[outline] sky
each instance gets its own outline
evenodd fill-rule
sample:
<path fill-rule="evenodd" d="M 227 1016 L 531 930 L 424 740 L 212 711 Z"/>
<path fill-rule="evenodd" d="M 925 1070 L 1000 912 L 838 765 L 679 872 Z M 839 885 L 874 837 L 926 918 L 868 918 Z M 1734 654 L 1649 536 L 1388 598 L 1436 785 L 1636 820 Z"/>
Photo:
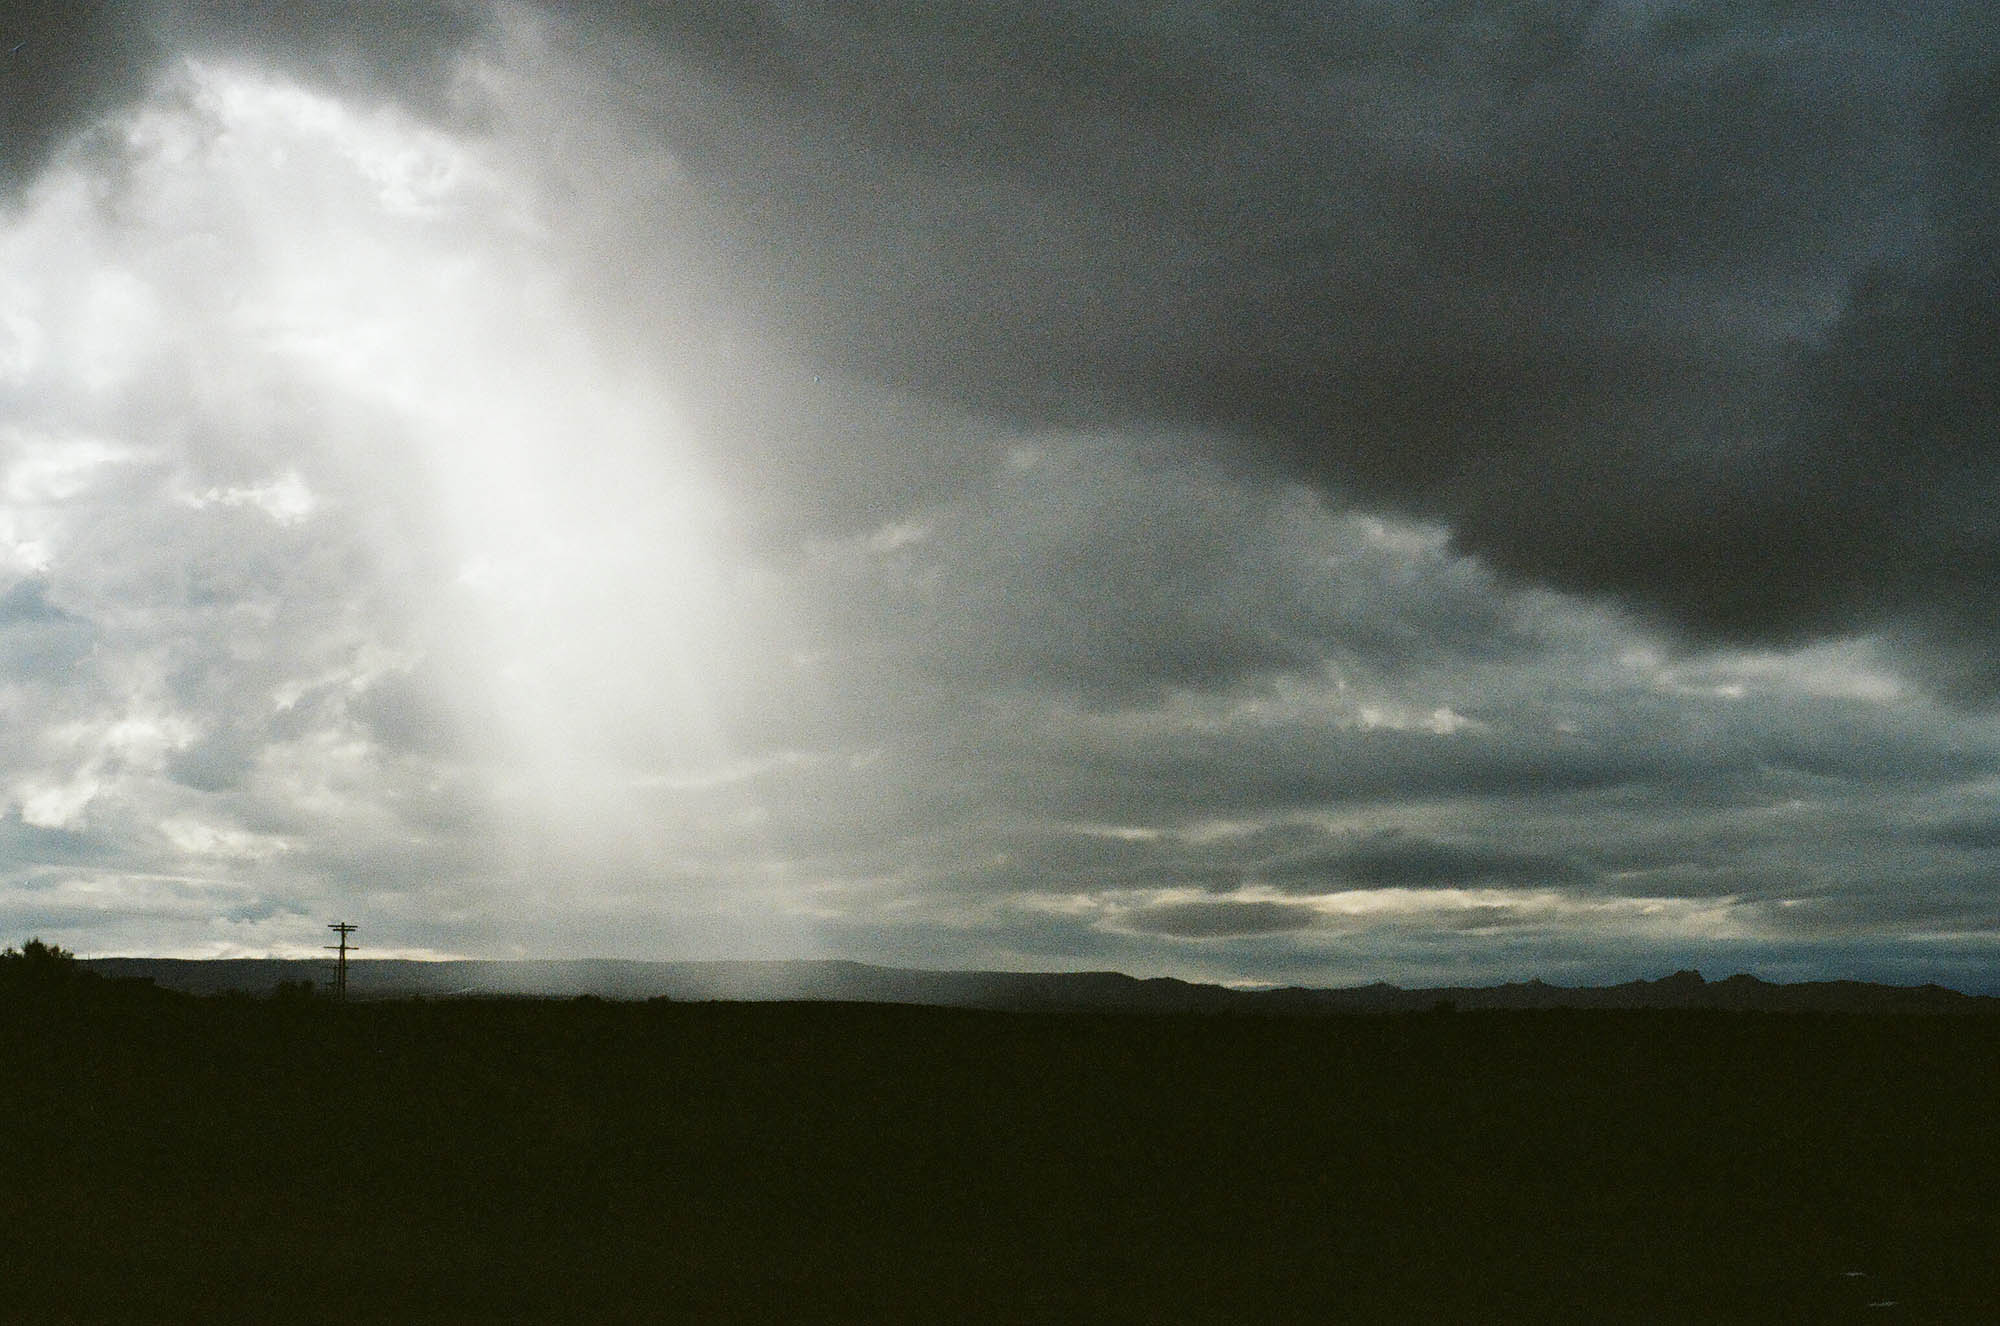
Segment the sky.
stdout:
<path fill-rule="evenodd" d="M 26 2 L 0 10 L 0 942 L 37 935 L 86 955 L 310 956 L 344 917 L 368 956 L 834 957 L 909 966 L 1122 971 L 1244 984 L 1612 982 L 1680 970 L 2000 987 L 2000 22 L 1986 3 L 1322 0 L 1311 5 L 567 0 L 556 3 Z"/>

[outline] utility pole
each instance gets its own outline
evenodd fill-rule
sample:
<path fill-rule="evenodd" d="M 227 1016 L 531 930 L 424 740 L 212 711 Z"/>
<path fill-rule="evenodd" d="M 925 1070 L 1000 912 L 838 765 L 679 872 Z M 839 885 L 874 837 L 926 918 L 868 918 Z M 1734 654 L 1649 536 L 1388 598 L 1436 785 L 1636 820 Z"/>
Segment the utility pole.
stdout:
<path fill-rule="evenodd" d="M 348 936 L 359 928 L 342 920 L 329 924 L 328 928 L 339 935 L 339 944 L 323 946 L 337 952 L 337 966 L 334 992 L 336 1001 L 345 1002 L 347 988 L 347 954 L 359 947 L 349 945 Z"/>

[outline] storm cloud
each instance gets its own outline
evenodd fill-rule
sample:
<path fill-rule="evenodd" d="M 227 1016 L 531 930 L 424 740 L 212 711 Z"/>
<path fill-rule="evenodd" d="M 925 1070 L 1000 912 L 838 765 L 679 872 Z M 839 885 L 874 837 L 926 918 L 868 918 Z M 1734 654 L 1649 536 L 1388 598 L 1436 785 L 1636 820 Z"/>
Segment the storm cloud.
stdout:
<path fill-rule="evenodd" d="M 695 183 L 728 300 L 808 357 L 887 387 L 1049 427 L 1124 421 L 1218 434 L 1228 455 L 1450 527 L 1456 546 L 1507 572 L 1626 601 L 1700 640 L 1786 643 L 1892 623 L 1931 644 L 1975 691 L 1991 548 L 1951 493 L 1991 490 L 1992 257 L 1993 39 L 1976 8 L 1925 7 L 1891 21 L 1864 7 L 1531 5 L 1319 7 L 1308 13 L 1225 6 L 1170 20 L 1074 6 L 1023 12 L 914 6 L 749 8 L 725 24 L 672 6 L 637 9 L 615 29 L 634 90 L 628 131 L 654 136 Z"/>
<path fill-rule="evenodd" d="M 2000 923 L 1993 899 L 2000 330 L 2000 41 L 1985 7 L 1657 3 L 1117 7 L 873 4 L 145 3 L 0 10 L 0 719 L 6 726 L 0 920 L 93 951 L 269 952 L 307 944 L 323 910 L 353 911 L 399 951 L 849 956 L 939 965 L 1107 965 L 1233 980 L 1636 974 L 1737 960 L 1780 974 L 1924 972 L 1973 983 Z"/>

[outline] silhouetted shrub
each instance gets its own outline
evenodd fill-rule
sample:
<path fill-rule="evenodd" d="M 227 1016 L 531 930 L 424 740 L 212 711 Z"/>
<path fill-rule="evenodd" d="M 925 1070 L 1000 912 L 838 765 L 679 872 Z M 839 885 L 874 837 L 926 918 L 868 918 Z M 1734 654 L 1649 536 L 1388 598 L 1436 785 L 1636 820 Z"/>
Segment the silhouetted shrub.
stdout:
<path fill-rule="evenodd" d="M 33 937 L 18 949 L 10 947 L 0 951 L 0 988 L 19 990 L 50 990 L 72 987 L 95 976 L 80 965 L 72 952 Z"/>

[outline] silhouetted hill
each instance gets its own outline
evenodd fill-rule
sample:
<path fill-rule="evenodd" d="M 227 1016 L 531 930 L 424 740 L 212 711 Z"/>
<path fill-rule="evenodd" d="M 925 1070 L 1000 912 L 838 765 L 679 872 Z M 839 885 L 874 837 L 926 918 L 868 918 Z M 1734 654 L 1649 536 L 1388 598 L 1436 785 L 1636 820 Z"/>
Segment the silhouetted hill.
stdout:
<path fill-rule="evenodd" d="M 376 958 L 349 963 L 350 992 L 358 998 L 503 996 L 762 1001 L 783 1000 L 916 1004 L 966 1008 L 1296 1014 L 1416 1012 L 1449 1006 L 1464 1010 L 1607 1009 L 1682 1009 L 1785 1012 L 1918 1013 L 2000 1013 L 2000 998 L 1970 995 L 1935 985 L 1905 987 L 1850 981 L 1775 984 L 1743 973 L 1712 983 L 1693 971 L 1603 987 L 1562 987 L 1535 981 L 1488 986 L 1411 989 L 1380 983 L 1358 987 L 1239 990 L 1166 978 L 1141 979 L 1114 972 L 1063 973 L 911 970 L 829 960 L 658 963 L 609 959 L 427 962 Z M 328 980 L 332 964 L 326 960 L 99 958 L 84 965 L 107 976 L 149 979 L 164 988 L 209 995 L 234 990 L 266 996 L 284 982 Z"/>
<path fill-rule="evenodd" d="M 1351 989 L 1288 989 L 1262 995 L 1267 1007 L 1304 1011 L 1369 1012 L 1421 1011 L 1444 1004 L 1463 1009 L 1526 1010 L 1565 1008 L 1590 1009 L 1676 1009 L 1761 1012 L 1928 1013 L 2000 1012 L 2000 998 L 1969 995 L 1933 984 L 1907 987 L 1852 981 L 1772 983 L 1744 973 L 1711 983 L 1695 971 L 1680 971 L 1655 981 L 1640 980 L 1603 987 L 1562 987 L 1535 981 L 1484 987 L 1456 987 L 1408 990 L 1382 983 Z"/>

